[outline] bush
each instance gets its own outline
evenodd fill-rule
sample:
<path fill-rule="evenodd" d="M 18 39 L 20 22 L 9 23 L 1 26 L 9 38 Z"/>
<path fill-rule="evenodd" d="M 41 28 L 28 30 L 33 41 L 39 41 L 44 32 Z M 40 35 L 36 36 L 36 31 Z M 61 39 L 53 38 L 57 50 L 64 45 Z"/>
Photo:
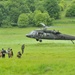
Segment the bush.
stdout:
<path fill-rule="evenodd" d="M 19 28 L 20 26 L 21 28 L 26 27 L 29 25 L 29 18 L 27 14 L 26 13 L 23 13 L 19 16 L 18 21 L 17 23 Z"/>
<path fill-rule="evenodd" d="M 34 17 L 34 21 L 36 26 L 40 26 L 40 23 L 44 23 L 48 25 L 52 25 L 52 20 L 47 12 L 42 13 L 41 11 L 35 11 L 37 12 L 33 14 L 35 14 Z"/>
<path fill-rule="evenodd" d="M 61 12 L 62 11 L 64 11 L 66 7 L 67 3 L 66 5 L 66 1 L 62 0 L 61 0 L 59 4 Z"/>
<path fill-rule="evenodd" d="M 57 0 L 46 0 L 45 5 L 45 7 L 51 17 L 52 18 L 59 19 L 60 17 L 60 8 L 58 4 Z"/>
<path fill-rule="evenodd" d="M 70 9 L 67 9 L 66 13 L 66 17 L 75 17 L 75 4 L 72 5 L 68 8 Z"/>
<path fill-rule="evenodd" d="M 1 27 L 5 28 L 12 27 L 11 22 L 9 17 L 8 17 L 2 21 Z"/>

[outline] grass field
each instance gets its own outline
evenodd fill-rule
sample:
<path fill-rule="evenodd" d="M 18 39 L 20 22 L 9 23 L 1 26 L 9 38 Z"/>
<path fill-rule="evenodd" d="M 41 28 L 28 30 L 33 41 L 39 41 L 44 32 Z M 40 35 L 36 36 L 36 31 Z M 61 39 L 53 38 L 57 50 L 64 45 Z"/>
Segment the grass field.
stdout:
<path fill-rule="evenodd" d="M 13 49 L 14 54 L 13 58 L 8 58 L 8 57 L 7 53 L 5 58 L 0 58 L 0 75 L 75 75 L 75 44 L 71 44 L 73 43 L 70 41 L 52 40 L 43 40 L 43 42 L 42 43 L 38 42 L 34 39 L 27 38 L 25 35 L 31 31 L 37 29 L 35 28 L 0 28 L 0 51 L 3 48 L 7 50 L 9 47 Z M 54 26 L 58 26 L 50 29 L 55 29 L 60 31 L 62 33 L 68 34 L 75 35 L 75 18 L 65 18 L 66 9 L 67 10 L 69 5 L 71 4 L 72 0 L 65 0 L 67 3 L 67 8 L 63 11 L 61 13 L 61 19 L 57 20 L 54 21 Z M 20 59 L 16 57 L 18 51 L 21 51 L 21 45 L 24 44 L 26 45 L 25 52 Z"/>
<path fill-rule="evenodd" d="M 43 40 L 43 42 L 42 43 L 38 42 L 34 39 L 27 38 L 25 35 L 36 28 L 20 28 L 22 29 L 18 28 L 0 28 L 0 49 L 4 48 L 5 49 L 9 48 L 9 47 L 13 49 L 14 53 L 14 54 L 13 58 L 8 58 L 7 54 L 6 57 L 7 58 L 0 58 L 0 74 L 3 75 L 75 75 L 75 44 L 71 44 L 73 43 L 70 41 L 64 41 L 58 40 L 60 41 L 50 40 Z M 75 35 L 75 29 L 74 27 L 68 28 L 62 27 L 64 28 L 56 28 L 58 31 L 58 29 L 63 33 L 72 34 L 70 35 Z M 26 45 L 25 52 L 22 56 L 22 58 L 20 59 L 16 57 L 18 51 L 21 51 L 21 45 L 24 44 Z"/>

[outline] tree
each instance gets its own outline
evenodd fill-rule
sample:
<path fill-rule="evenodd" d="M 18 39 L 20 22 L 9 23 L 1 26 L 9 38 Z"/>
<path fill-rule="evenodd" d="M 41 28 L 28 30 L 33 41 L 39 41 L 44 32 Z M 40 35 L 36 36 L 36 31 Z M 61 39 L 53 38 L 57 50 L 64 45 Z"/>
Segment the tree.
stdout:
<path fill-rule="evenodd" d="M 59 4 L 61 12 L 62 11 L 64 11 L 67 5 L 66 2 L 67 1 L 61 0 Z"/>
<path fill-rule="evenodd" d="M 4 7 L 3 3 L 0 3 L 0 27 L 2 24 L 2 22 L 6 17 L 5 7 Z"/>
<path fill-rule="evenodd" d="M 46 0 L 45 5 L 45 7 L 51 17 L 56 19 L 60 18 L 60 8 L 58 4 L 57 0 Z"/>
<path fill-rule="evenodd" d="M 43 12 L 45 11 L 44 2 L 44 1 L 37 0 L 39 1 L 37 2 L 36 0 L 35 5 L 35 9 L 37 10 L 41 10 L 39 11 Z"/>
<path fill-rule="evenodd" d="M 20 26 L 21 28 L 26 27 L 29 25 L 29 18 L 27 14 L 23 13 L 19 16 L 18 21 L 17 23 L 19 28 Z"/>
<path fill-rule="evenodd" d="M 31 12 L 34 12 L 35 10 L 35 0 L 26 0 L 26 3 L 30 9 Z"/>
<path fill-rule="evenodd" d="M 43 23 L 48 25 L 52 25 L 52 20 L 47 12 L 42 13 L 41 11 L 35 11 L 34 16 L 34 21 L 36 26 L 40 26 L 40 23 Z"/>
<path fill-rule="evenodd" d="M 3 14 L 0 8 L 0 26 L 1 26 L 3 18 Z"/>
<path fill-rule="evenodd" d="M 5 11 L 5 12 L 7 11 L 7 16 L 9 16 L 10 17 L 10 21 L 12 25 L 12 23 L 17 23 L 18 20 L 18 18 L 21 13 L 29 13 L 30 11 L 27 5 L 24 0 L 9 0 L 6 5 L 6 8 L 8 9 Z M 8 11 L 7 10 L 8 10 Z M 6 19 L 7 19 L 7 18 Z"/>
<path fill-rule="evenodd" d="M 70 9 L 67 9 L 66 13 L 66 17 L 75 17 L 75 4 L 74 3 L 68 8 Z"/>
<path fill-rule="evenodd" d="M 31 26 L 29 27 L 34 26 L 35 26 L 34 21 L 34 13 L 30 12 L 31 13 L 27 13 L 29 20 L 29 25 L 27 26 Z"/>
<path fill-rule="evenodd" d="M 7 28 L 8 27 L 12 27 L 10 20 L 10 19 L 9 15 L 7 18 L 2 21 L 2 23 L 1 27 Z"/>
<path fill-rule="evenodd" d="M 9 7 L 9 14 L 13 23 L 14 21 L 16 23 L 20 14 L 23 13 L 28 13 L 29 11 L 28 7 L 25 2 L 24 0 L 20 1 L 21 0 L 14 0 L 16 1 L 12 0 L 11 0 L 9 4 L 8 3 Z"/>
<path fill-rule="evenodd" d="M 18 23 L 19 28 L 20 27 L 33 26 L 39 26 L 37 25 L 41 22 L 45 22 L 43 23 L 47 24 L 51 25 L 52 20 L 51 22 L 51 17 L 57 18 L 57 14 L 59 13 L 54 13 L 55 11 L 51 14 L 49 10 L 48 12 L 48 9 L 47 9 L 49 5 L 50 4 L 46 5 L 48 1 L 49 0 L 45 1 L 47 0 L 37 0 L 39 1 L 35 0 L 1 0 L 0 3 L 0 27 L 12 27 L 11 23 L 12 24 L 14 25 L 12 26 L 18 26 L 14 24 Z M 52 1 L 53 2 L 56 0 L 50 0 L 50 3 Z M 35 13 L 36 10 L 40 10 L 38 11 Z"/>

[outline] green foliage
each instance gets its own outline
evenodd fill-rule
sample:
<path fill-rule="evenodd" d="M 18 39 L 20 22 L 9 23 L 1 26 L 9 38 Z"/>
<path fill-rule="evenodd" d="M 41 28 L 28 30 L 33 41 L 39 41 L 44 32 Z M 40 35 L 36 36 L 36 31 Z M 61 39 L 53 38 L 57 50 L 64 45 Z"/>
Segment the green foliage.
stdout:
<path fill-rule="evenodd" d="M 66 13 L 66 17 L 75 17 L 75 2 L 73 2 L 69 8 L 70 9 L 67 9 Z"/>
<path fill-rule="evenodd" d="M 42 22 L 48 25 L 52 25 L 52 21 L 48 13 L 46 12 L 42 13 L 41 11 L 35 11 L 34 16 L 34 21 L 36 26 L 40 26 L 40 22 L 41 24 Z"/>
<path fill-rule="evenodd" d="M 19 17 L 22 13 L 24 13 L 28 15 L 29 21 L 27 25 L 30 26 L 37 26 L 36 23 L 38 24 L 40 21 L 38 21 L 39 19 L 35 21 L 34 18 L 35 20 L 35 16 L 36 17 L 34 12 L 37 10 L 40 10 L 41 11 L 41 15 L 43 16 L 45 16 L 41 18 L 45 18 L 44 17 L 48 20 L 46 20 L 48 22 L 45 24 L 50 24 L 51 25 L 51 18 L 55 18 L 55 19 L 59 18 L 59 13 L 60 13 L 58 4 L 56 0 L 49 0 L 51 1 L 47 0 L 37 0 L 39 1 L 33 0 L 1 0 L 0 3 L 0 17 L 1 15 L 0 20 L 0 27 L 11 27 L 13 26 L 11 25 L 12 23 L 15 24 L 18 23 Z M 42 19 L 40 20 L 44 22 L 46 21 Z M 47 19 L 45 15 L 46 15 L 48 16 L 47 17 L 49 18 Z M 49 13 L 45 14 L 43 13 L 47 12 Z M 16 25 L 12 25 L 14 26 Z M 50 14 L 48 15 L 47 14 Z M 36 22 L 37 21 L 39 22 Z M 50 20 L 50 23 L 49 22 Z M 6 26 L 5 25 L 6 23 Z M 26 28 L 26 25 L 25 26 Z"/>
<path fill-rule="evenodd" d="M 6 13 L 4 13 L 5 11 L 5 7 L 4 9 L 3 3 L 0 3 L 0 28 L 2 24 L 2 22 L 5 18 L 6 17 Z"/>
<path fill-rule="evenodd" d="M 3 7 L 2 6 L 1 7 L 2 8 L 1 11 L 2 11 L 2 17 L 5 17 L 2 19 L 3 23 L 2 23 L 2 26 L 5 26 L 5 25 L 3 25 L 6 20 L 8 21 L 7 19 L 9 19 L 7 17 L 10 17 L 10 20 L 9 20 L 11 23 L 17 23 L 18 20 L 18 18 L 21 13 L 29 13 L 30 11 L 28 7 L 24 0 L 19 1 L 19 0 L 9 0 L 4 2 L 4 3 L 3 2 L 0 3 L 3 5 Z M 3 7 L 5 7 L 3 8 Z M 3 20 L 4 20 L 4 21 Z M 0 25 L 1 25 L 1 24 Z M 7 26 L 7 25 L 6 26 Z"/>
<path fill-rule="evenodd" d="M 2 21 L 2 23 L 1 27 L 5 27 L 5 28 L 9 27 L 13 27 L 11 25 L 10 18 L 8 16 L 6 19 Z"/>
<path fill-rule="evenodd" d="M 36 1 L 35 5 L 35 9 L 38 10 L 40 10 L 42 12 L 46 11 L 44 5 L 44 0 L 43 1 L 41 0 L 42 1 L 39 0 L 38 2 Z"/>
<path fill-rule="evenodd" d="M 61 0 L 59 4 L 61 12 L 62 11 L 64 11 L 67 6 L 66 1 L 65 0 Z"/>
<path fill-rule="evenodd" d="M 0 10 L 0 26 L 1 26 L 3 18 L 3 15 L 1 9 Z"/>
<path fill-rule="evenodd" d="M 34 12 L 35 8 L 35 0 L 26 0 L 26 4 L 27 4 L 31 12 Z"/>
<path fill-rule="evenodd" d="M 21 28 L 23 27 L 27 27 L 29 23 L 29 18 L 27 14 L 24 13 L 20 15 L 18 19 L 18 24 L 17 22 L 19 28 L 20 26 Z"/>
<path fill-rule="evenodd" d="M 34 13 L 30 12 L 31 13 L 27 13 L 29 19 L 28 23 L 29 21 L 29 25 L 27 26 L 31 26 L 29 27 L 34 26 L 35 26 L 34 19 Z"/>
<path fill-rule="evenodd" d="M 23 0 L 22 1 L 14 0 L 16 1 L 11 0 L 9 4 L 8 3 L 9 6 L 8 7 L 10 11 L 9 12 L 10 17 L 13 23 L 14 21 L 16 23 L 20 14 L 23 13 L 28 13 L 29 11 L 28 7 Z"/>
<path fill-rule="evenodd" d="M 57 0 L 46 0 L 45 5 L 45 7 L 51 17 L 57 19 L 60 17 L 60 8 L 58 4 Z"/>

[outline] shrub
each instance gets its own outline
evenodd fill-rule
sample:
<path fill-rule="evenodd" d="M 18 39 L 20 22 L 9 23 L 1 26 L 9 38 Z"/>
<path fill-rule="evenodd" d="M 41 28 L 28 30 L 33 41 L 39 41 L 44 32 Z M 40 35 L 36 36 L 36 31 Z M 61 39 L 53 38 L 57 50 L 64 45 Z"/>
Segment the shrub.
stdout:
<path fill-rule="evenodd" d="M 66 13 L 66 17 L 75 17 L 75 4 L 74 3 L 68 8 L 70 9 L 67 9 Z"/>
<path fill-rule="evenodd" d="M 61 18 L 60 17 L 60 8 L 58 4 L 57 0 L 46 0 L 45 5 L 46 9 L 51 17 L 57 19 Z"/>
<path fill-rule="evenodd" d="M 18 27 L 24 28 L 22 27 L 27 27 L 29 23 L 29 18 L 27 14 L 25 13 L 23 13 L 19 16 L 18 20 L 17 25 L 18 23 Z"/>
<path fill-rule="evenodd" d="M 34 13 L 35 14 L 34 17 L 34 21 L 36 26 L 40 26 L 40 23 L 44 23 L 48 25 L 52 25 L 52 20 L 47 12 L 42 13 L 41 11 L 36 11 L 38 12 Z"/>

